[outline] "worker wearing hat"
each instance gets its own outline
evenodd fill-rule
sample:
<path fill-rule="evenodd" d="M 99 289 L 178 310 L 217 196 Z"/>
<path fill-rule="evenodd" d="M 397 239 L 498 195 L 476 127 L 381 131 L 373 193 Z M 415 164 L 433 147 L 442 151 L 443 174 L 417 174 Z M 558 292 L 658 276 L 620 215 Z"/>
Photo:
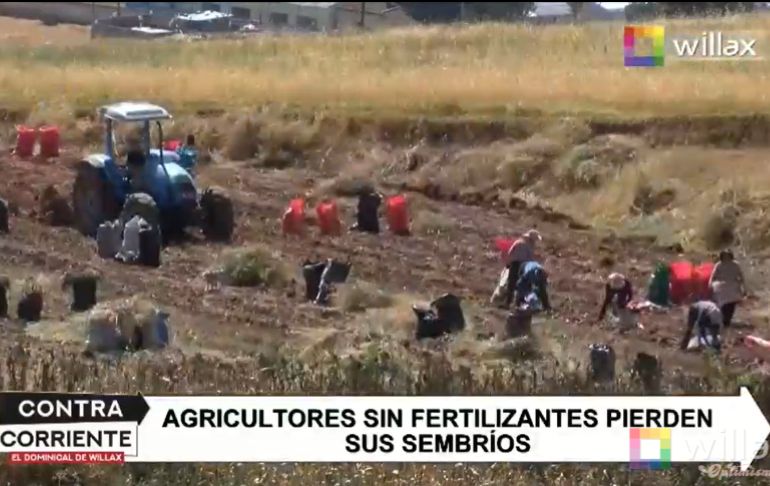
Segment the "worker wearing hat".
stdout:
<path fill-rule="evenodd" d="M 608 307 L 612 305 L 613 314 L 620 318 L 620 313 L 625 311 L 633 296 L 633 291 L 631 283 L 629 279 L 620 273 L 614 272 L 607 279 L 605 287 L 605 297 L 600 311 L 599 318 L 600 322 L 604 317 Z"/>
<path fill-rule="evenodd" d="M 508 280 L 506 296 L 506 307 L 511 305 L 519 276 L 521 265 L 526 262 L 535 260 L 535 247 L 537 242 L 542 241 L 542 237 L 538 231 L 534 229 L 530 229 L 514 242 L 507 254 L 505 263 L 508 269 Z"/>

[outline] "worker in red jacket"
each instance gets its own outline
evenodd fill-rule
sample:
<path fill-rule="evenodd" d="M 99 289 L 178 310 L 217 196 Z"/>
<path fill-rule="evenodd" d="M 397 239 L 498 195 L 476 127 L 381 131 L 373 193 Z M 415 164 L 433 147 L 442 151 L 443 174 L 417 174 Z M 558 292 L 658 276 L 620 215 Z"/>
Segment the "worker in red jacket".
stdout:
<path fill-rule="evenodd" d="M 542 237 L 537 230 L 531 229 L 514 242 L 507 254 L 505 262 L 508 269 L 508 280 L 506 296 L 506 306 L 510 306 L 512 302 L 514 293 L 516 289 L 516 284 L 520 276 L 520 268 L 523 263 L 535 260 L 535 247 L 537 242 L 542 241 Z"/>

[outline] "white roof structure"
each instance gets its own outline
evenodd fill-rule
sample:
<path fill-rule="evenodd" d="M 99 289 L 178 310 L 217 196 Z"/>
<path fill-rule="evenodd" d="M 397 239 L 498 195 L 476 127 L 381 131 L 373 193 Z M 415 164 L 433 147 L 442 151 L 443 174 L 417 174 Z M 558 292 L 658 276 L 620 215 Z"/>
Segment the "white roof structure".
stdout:
<path fill-rule="evenodd" d="M 198 22 L 202 22 L 215 20 L 225 18 L 229 18 L 233 16 L 231 14 L 214 11 L 202 11 L 193 13 L 176 15 L 176 18 L 183 21 Z"/>
<path fill-rule="evenodd" d="M 159 106 L 144 102 L 122 102 L 114 104 L 103 106 L 100 110 L 103 116 L 109 119 L 126 122 L 168 119 L 172 118 L 167 110 Z"/>
<path fill-rule="evenodd" d="M 301 7 L 313 7 L 320 8 L 324 9 L 333 7 L 340 2 L 285 2 L 287 3 Z"/>
<path fill-rule="evenodd" d="M 568 3 L 564 2 L 534 2 L 534 9 L 527 15 L 530 17 L 553 17 L 570 16 L 572 15 L 572 11 Z"/>
<path fill-rule="evenodd" d="M 167 29 L 163 29 L 150 27 L 132 27 L 131 30 L 136 32 L 140 32 L 150 34 L 173 34 L 174 32 Z"/>

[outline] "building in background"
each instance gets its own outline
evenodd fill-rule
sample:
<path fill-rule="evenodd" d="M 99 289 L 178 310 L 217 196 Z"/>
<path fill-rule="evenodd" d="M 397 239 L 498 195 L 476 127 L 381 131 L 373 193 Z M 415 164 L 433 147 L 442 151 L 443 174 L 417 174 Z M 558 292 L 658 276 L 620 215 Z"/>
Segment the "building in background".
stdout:
<path fill-rule="evenodd" d="M 96 20 L 109 18 L 119 14 L 123 4 L 122 2 L 0 2 L 0 15 L 28 19 L 39 20 L 47 24 L 67 23 L 83 25 L 89 25 Z"/>
<path fill-rule="evenodd" d="M 537 23 L 566 23 L 574 20 L 574 16 L 571 8 L 567 2 L 534 2 L 533 8 L 527 16 L 530 21 Z"/>
<path fill-rule="evenodd" d="M 323 31 L 327 32 L 360 28 L 373 29 L 412 24 L 412 20 L 396 3 L 390 2 L 129 2 L 124 6 L 127 12 L 160 14 L 164 16 L 173 13 L 204 11 L 216 11 L 229 14 L 238 20 L 251 21 L 268 29 L 285 29 L 309 31 Z"/>
<path fill-rule="evenodd" d="M 229 14 L 238 21 L 249 22 L 260 25 L 266 30 L 286 29 L 291 30 L 329 32 L 362 28 L 371 29 L 408 25 L 415 23 L 395 2 L 0 2 L 0 15 L 43 20 L 48 23 L 71 23 L 88 25 L 97 20 L 123 15 L 138 15 L 151 13 L 155 22 L 166 25 L 175 15 L 203 11 L 216 11 Z"/>
<path fill-rule="evenodd" d="M 621 21 L 625 20 L 625 13 L 623 9 L 608 9 L 596 2 L 585 2 L 580 10 L 579 14 L 575 16 L 568 2 L 534 2 L 534 8 L 528 15 L 528 20 L 535 23 L 542 24 L 565 23 L 573 22 L 610 21 Z"/>
<path fill-rule="evenodd" d="M 607 8 L 600 3 L 592 2 L 586 2 L 583 6 L 578 17 L 579 20 L 584 21 L 624 21 L 626 20 L 624 8 Z"/>

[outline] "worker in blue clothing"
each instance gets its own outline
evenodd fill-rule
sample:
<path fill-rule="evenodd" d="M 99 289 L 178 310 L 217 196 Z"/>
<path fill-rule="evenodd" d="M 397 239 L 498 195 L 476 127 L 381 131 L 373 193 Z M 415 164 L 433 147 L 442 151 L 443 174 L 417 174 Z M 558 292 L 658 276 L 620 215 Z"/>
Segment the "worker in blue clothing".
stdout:
<path fill-rule="evenodd" d="M 547 273 L 540 263 L 536 261 L 527 261 L 521 265 L 515 291 L 515 306 L 518 307 L 523 304 L 530 295 L 534 293 L 540 301 L 544 310 L 549 311 L 551 310 L 547 289 Z"/>
<path fill-rule="evenodd" d="M 704 348 L 710 348 L 717 352 L 721 352 L 721 333 L 724 321 L 722 312 L 719 306 L 711 300 L 702 300 L 692 303 L 689 307 L 687 314 L 687 319 L 686 328 L 680 346 L 682 350 L 692 350 Z"/>
<path fill-rule="evenodd" d="M 178 149 L 177 152 L 180 158 L 180 165 L 190 172 L 192 173 L 195 167 L 198 157 L 198 152 L 195 145 L 195 138 L 193 134 L 188 134 L 185 144 Z"/>

